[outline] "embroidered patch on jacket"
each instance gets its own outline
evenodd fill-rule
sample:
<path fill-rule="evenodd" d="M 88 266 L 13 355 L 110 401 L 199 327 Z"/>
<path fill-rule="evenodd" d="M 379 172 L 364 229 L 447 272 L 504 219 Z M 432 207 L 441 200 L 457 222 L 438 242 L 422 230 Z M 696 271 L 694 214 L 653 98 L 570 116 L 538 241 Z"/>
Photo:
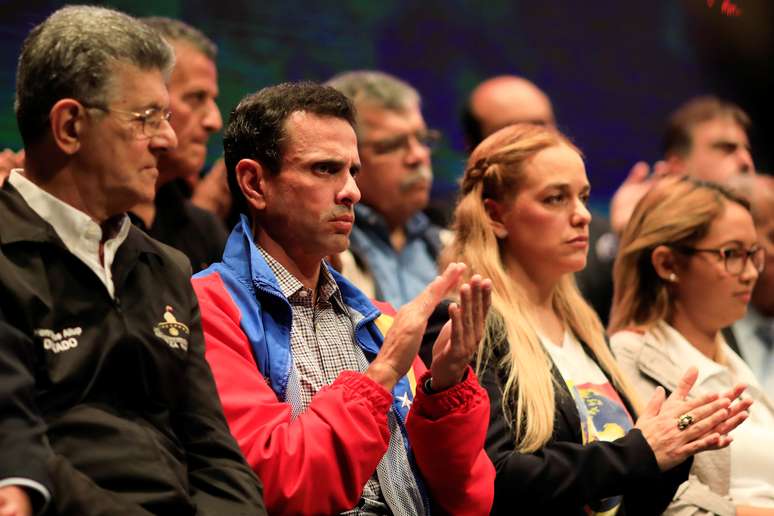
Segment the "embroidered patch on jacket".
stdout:
<path fill-rule="evenodd" d="M 58 332 L 53 330 L 40 328 L 34 330 L 34 334 L 42 339 L 43 346 L 45 350 L 56 354 L 76 348 L 78 345 L 78 338 L 82 333 L 82 327 L 64 328 Z"/>
<path fill-rule="evenodd" d="M 154 328 L 154 334 L 174 349 L 181 349 L 184 351 L 188 351 L 188 340 L 187 338 L 190 334 L 190 330 L 185 324 L 178 322 L 173 313 L 174 309 L 167 304 L 163 317 L 164 321 L 156 324 Z"/>

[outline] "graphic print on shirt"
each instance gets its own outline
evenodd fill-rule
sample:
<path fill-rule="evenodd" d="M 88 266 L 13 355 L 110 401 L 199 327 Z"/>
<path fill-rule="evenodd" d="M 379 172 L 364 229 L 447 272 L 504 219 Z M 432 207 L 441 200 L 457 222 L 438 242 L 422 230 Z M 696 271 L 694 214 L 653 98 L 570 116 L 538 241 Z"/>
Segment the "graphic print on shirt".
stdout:
<path fill-rule="evenodd" d="M 577 385 L 569 379 L 566 384 L 572 395 L 579 414 L 584 445 L 597 441 L 609 442 L 624 436 L 633 427 L 633 423 L 620 398 L 609 382 L 600 384 L 586 383 Z M 618 511 L 622 497 L 615 496 L 600 500 L 584 508 L 587 514 L 597 516 L 614 516 Z"/>

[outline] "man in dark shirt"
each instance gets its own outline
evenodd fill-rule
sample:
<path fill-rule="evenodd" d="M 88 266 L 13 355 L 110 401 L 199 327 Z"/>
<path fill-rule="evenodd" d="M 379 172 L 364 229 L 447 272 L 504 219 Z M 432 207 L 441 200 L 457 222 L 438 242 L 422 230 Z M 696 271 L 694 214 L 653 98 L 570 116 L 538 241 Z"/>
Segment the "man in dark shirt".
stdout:
<path fill-rule="evenodd" d="M 174 514 L 179 515 L 265 514 L 260 484 L 245 462 L 227 427 L 204 352 L 198 304 L 188 280 L 191 270 L 186 256 L 133 228 L 125 212 L 131 207 L 154 198 L 159 157 L 176 146 L 178 140 L 168 122 L 170 100 L 165 83 L 173 60 L 172 49 L 155 31 L 129 16 L 103 8 L 79 6 L 60 9 L 31 31 L 23 46 L 17 74 L 16 115 L 26 152 L 24 169 L 14 169 L 0 191 L 0 390 L 0 506 L 16 503 L 22 515 L 49 507 L 47 514 L 122 515 Z"/>
<path fill-rule="evenodd" d="M 211 213 L 195 206 L 188 199 L 187 191 L 205 164 L 209 136 L 222 129 L 222 119 L 215 101 L 218 95 L 217 72 L 215 61 L 217 49 L 214 43 L 198 30 L 178 20 L 153 16 L 142 20 L 160 33 L 175 51 L 175 65 L 168 84 L 172 116 L 170 122 L 178 139 L 178 146 L 160 156 L 158 164 L 159 174 L 155 201 L 140 204 L 132 209 L 133 221 L 152 237 L 181 251 L 189 257 L 193 271 L 197 272 L 221 258 L 227 235 L 223 223 Z"/>

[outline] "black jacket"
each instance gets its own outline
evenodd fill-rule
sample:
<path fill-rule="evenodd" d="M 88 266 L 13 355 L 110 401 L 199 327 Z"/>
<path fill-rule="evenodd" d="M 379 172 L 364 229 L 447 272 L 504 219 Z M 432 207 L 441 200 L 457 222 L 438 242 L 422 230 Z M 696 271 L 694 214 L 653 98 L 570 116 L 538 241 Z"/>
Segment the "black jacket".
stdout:
<path fill-rule="evenodd" d="M 623 437 L 611 442 L 598 441 L 583 446 L 580 418 L 572 396 L 557 368 L 552 368 L 556 401 L 556 412 L 553 437 L 541 450 L 528 454 L 515 452 L 514 431 L 506 422 L 501 405 L 505 378 L 495 371 L 491 360 L 481 377 L 482 385 L 486 388 L 490 399 L 490 421 L 485 448 L 497 471 L 495 486 L 495 501 L 492 514 L 559 515 L 566 516 L 585 515 L 584 505 L 612 496 L 623 495 L 623 500 L 617 516 L 658 515 L 666 509 L 680 484 L 687 479 L 692 460 L 688 460 L 662 475 L 651 449 L 638 429 L 633 429 Z M 635 414 L 630 402 L 619 393 L 630 414 Z M 596 356 L 584 345 L 585 352 L 596 361 Z"/>
<path fill-rule="evenodd" d="M 113 300 L 98 277 L 66 248 L 49 224 L 34 213 L 8 182 L 0 191 L 0 448 L 0 478 L 27 477 L 46 485 L 52 493 L 51 514 L 95 515 L 132 514 L 211 515 L 264 514 L 260 483 L 246 464 L 226 424 L 211 373 L 205 359 L 198 304 L 189 281 L 190 269 L 184 256 L 132 227 L 111 266 L 116 294 Z"/>
<path fill-rule="evenodd" d="M 196 206 L 184 195 L 179 181 L 173 181 L 159 188 L 155 198 L 156 214 L 151 228 L 147 229 L 141 219 L 132 213 L 129 214 L 133 223 L 145 231 L 149 236 L 182 252 L 189 258 L 193 273 L 199 272 L 211 264 L 221 260 L 228 235 L 223 223 L 211 213 Z"/>

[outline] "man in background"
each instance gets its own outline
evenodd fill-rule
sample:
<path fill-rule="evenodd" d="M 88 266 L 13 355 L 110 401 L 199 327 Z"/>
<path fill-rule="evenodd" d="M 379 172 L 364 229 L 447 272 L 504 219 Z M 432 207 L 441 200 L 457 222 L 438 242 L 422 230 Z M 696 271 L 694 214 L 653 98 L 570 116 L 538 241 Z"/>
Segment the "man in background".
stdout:
<path fill-rule="evenodd" d="M 649 166 L 643 162 L 637 163 L 612 198 L 610 210 L 612 227 L 618 234 L 622 231 L 629 219 L 637 203 L 651 187 L 654 181 L 665 175 L 690 175 L 697 178 L 725 184 L 734 177 L 755 173 L 748 134 L 751 124 L 749 116 L 738 106 L 714 96 L 701 96 L 689 100 L 672 113 L 668 119 L 662 142 L 663 160 L 656 163 L 651 174 Z"/>
<path fill-rule="evenodd" d="M 441 138 L 438 132 L 428 128 L 422 115 L 420 96 L 414 88 L 400 79 L 378 71 L 353 71 L 333 77 L 328 84 L 346 95 L 355 105 L 357 117 L 358 152 L 363 165 L 356 180 L 362 196 L 360 203 L 355 206 L 355 221 L 350 244 L 351 259 L 346 253 L 343 257 L 343 273 L 372 298 L 386 301 L 398 308 L 417 296 L 438 273 L 437 258 L 450 233 L 431 222 L 422 211 L 427 207 L 432 183 L 431 153 L 433 144 Z"/>
<path fill-rule="evenodd" d="M 188 256 L 195 273 L 221 258 L 227 235 L 223 223 L 211 213 L 193 205 L 186 192 L 205 164 L 208 139 L 222 128 L 222 119 L 215 101 L 218 95 L 217 71 L 215 62 L 217 49 L 214 43 L 198 30 L 178 20 L 158 17 L 141 20 L 156 30 L 170 43 L 175 53 L 175 65 L 168 84 L 172 116 L 170 122 L 177 136 L 179 146 L 159 157 L 159 175 L 155 200 L 132 208 L 133 221 L 152 237 L 181 251 Z"/>

